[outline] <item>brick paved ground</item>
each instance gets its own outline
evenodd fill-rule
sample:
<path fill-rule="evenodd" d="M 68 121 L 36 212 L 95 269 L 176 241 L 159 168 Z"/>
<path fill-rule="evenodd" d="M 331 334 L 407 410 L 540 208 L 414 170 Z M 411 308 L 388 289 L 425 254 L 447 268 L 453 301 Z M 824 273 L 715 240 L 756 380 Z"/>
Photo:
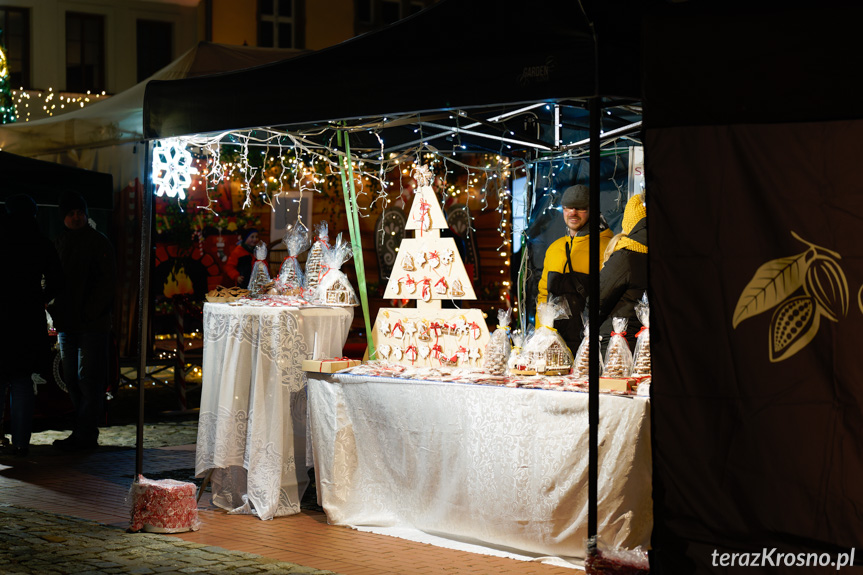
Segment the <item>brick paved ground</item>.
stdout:
<path fill-rule="evenodd" d="M 321 575 L 332 575 L 333 571 L 324 571 L 247 553 L 185 541 L 172 536 L 143 533 L 126 533 L 123 529 L 72 517 L 0 504 L 0 572 L 7 575 L 28 574 L 48 575 L 59 574 L 92 575 L 99 574 L 161 574 L 165 575 L 199 573 L 218 575 L 225 574 L 258 574 L 267 573 Z"/>
<path fill-rule="evenodd" d="M 562 567 L 453 550 L 328 524 L 324 513 L 307 492 L 301 513 L 264 522 L 251 515 L 231 515 L 211 504 L 209 493 L 204 493 L 199 503 L 200 530 L 172 535 L 126 534 L 131 519 L 128 495 L 135 471 L 135 425 L 115 425 L 101 429 L 99 449 L 68 454 L 51 447 L 52 440 L 68 435 L 67 431 L 45 431 L 35 434 L 28 458 L 0 457 L 0 566 L 0 574 L 202 573 L 335 573 L 353 575 L 570 575 L 579 571 Z M 194 476 L 197 421 L 192 418 L 147 424 L 145 436 L 144 475 L 151 479 L 169 478 L 200 483 Z"/>

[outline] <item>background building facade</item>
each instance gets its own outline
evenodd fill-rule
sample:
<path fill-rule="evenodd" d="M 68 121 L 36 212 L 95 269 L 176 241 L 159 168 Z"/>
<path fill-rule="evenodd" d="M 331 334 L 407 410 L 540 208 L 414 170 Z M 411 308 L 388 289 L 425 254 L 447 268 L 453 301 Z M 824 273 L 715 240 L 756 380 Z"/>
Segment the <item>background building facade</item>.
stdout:
<path fill-rule="evenodd" d="M 127 89 L 144 80 L 202 41 L 235 45 L 318 50 L 389 24 L 419 11 L 433 0 L 0 0 L 0 43 L 6 50 L 12 86 L 19 99 L 19 121 L 32 120 L 68 111 Z"/>

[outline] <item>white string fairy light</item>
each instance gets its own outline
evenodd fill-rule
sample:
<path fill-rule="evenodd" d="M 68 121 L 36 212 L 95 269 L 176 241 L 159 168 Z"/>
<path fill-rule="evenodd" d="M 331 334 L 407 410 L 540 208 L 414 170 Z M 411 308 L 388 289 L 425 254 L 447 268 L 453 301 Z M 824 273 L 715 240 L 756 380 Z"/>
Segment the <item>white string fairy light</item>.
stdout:
<path fill-rule="evenodd" d="M 511 196 L 504 184 L 512 174 L 513 166 L 505 153 L 487 157 L 457 150 L 442 152 L 423 141 L 420 145 L 400 152 L 386 152 L 383 139 L 376 128 L 367 128 L 368 133 L 377 139 L 378 148 L 374 155 L 365 154 L 362 149 L 352 150 L 351 158 L 347 158 L 343 149 L 334 145 L 335 136 L 340 129 L 352 134 L 364 128 L 355 126 L 347 129 L 341 125 L 332 124 L 312 131 L 290 131 L 267 128 L 199 137 L 212 162 L 206 175 L 208 188 L 224 181 L 239 180 L 246 199 L 242 209 L 248 208 L 253 197 L 269 198 L 268 184 L 278 181 L 273 187 L 281 192 L 288 181 L 302 194 L 323 192 L 323 186 L 339 186 L 340 163 L 351 161 L 357 184 L 357 203 L 354 208 L 361 217 L 369 217 L 375 209 L 386 210 L 400 194 L 412 168 L 418 165 L 429 165 L 438 174 L 439 182 L 449 182 L 459 168 L 467 173 L 466 187 L 457 190 L 456 196 L 463 194 L 469 203 L 478 202 L 480 210 L 495 209 L 501 215 L 498 230 L 504 240 L 498 249 L 501 254 L 501 272 L 503 282 L 494 282 L 501 287 L 501 299 L 508 299 L 511 282 L 508 273 L 512 244 L 505 235 L 510 233 L 509 221 Z M 260 168 L 249 163 L 258 156 L 250 150 L 257 147 L 266 148 L 279 147 L 279 161 L 273 161 L 265 151 Z M 236 162 L 226 162 L 221 145 L 240 147 Z M 442 199 L 442 208 L 451 199 L 450 191 Z M 398 188 L 391 179 L 397 171 L 399 180 Z M 470 233 L 476 233 L 474 219 L 470 223 Z M 523 162 L 517 169 L 528 171 L 528 165 Z M 407 169 L 407 177 L 400 174 Z M 261 179 L 255 176 L 261 170 Z"/>
<path fill-rule="evenodd" d="M 225 179 L 224 167 L 220 160 L 220 156 L 221 148 L 216 142 L 208 141 L 201 147 L 207 159 L 207 171 L 203 174 L 205 181 L 205 191 L 207 199 L 207 206 L 198 205 L 198 209 L 209 211 L 217 217 L 218 213 L 212 206 L 216 201 L 210 196 L 210 192 L 215 190 L 218 185 Z"/>
<path fill-rule="evenodd" d="M 384 142 L 378 131 L 372 131 L 378 141 L 380 146 L 380 152 L 378 156 L 378 180 L 380 183 L 380 187 L 377 196 L 372 201 L 369 208 L 372 209 L 377 202 L 380 200 L 385 210 L 388 203 L 387 189 L 390 183 L 386 181 L 384 169 Z"/>
<path fill-rule="evenodd" d="M 258 169 L 249 164 L 248 157 L 249 150 L 248 141 L 248 136 L 239 135 L 241 142 L 241 150 L 240 154 L 241 162 L 240 170 L 243 175 L 243 182 L 241 188 L 245 195 L 245 199 L 242 207 L 245 209 L 252 205 L 251 196 L 251 184 Z"/>
<path fill-rule="evenodd" d="M 269 184 L 267 177 L 267 163 L 269 159 L 270 146 L 268 142 L 262 152 L 261 150 L 261 167 L 259 171 L 261 183 L 259 189 L 258 195 L 262 200 L 264 204 L 272 207 L 272 202 L 270 201 Z"/>

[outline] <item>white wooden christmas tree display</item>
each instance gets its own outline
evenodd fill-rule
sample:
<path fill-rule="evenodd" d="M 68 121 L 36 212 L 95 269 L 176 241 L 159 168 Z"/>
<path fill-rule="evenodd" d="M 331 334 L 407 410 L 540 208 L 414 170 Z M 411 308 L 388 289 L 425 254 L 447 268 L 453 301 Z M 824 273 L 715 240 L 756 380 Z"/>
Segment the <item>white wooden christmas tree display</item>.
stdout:
<path fill-rule="evenodd" d="M 442 309 L 441 300 L 476 300 L 471 282 L 453 238 L 440 238 L 440 230 L 448 227 L 431 183 L 434 177 L 427 165 L 415 169 L 413 175 L 418 185 L 405 229 L 414 230 L 414 237 L 402 239 L 384 296 L 389 299 L 417 299 L 417 308 L 380 308 L 372 330 L 376 359 L 409 366 L 426 367 L 440 366 L 481 367 L 483 363 L 482 355 L 489 341 L 489 333 L 482 311 L 478 309 Z"/>

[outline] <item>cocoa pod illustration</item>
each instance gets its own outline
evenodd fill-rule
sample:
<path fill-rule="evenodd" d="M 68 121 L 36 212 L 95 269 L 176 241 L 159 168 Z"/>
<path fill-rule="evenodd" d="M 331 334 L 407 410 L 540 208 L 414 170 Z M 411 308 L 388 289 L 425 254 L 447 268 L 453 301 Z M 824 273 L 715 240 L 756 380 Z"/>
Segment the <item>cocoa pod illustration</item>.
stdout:
<path fill-rule="evenodd" d="M 772 317 L 770 329 L 770 362 L 777 362 L 788 358 L 807 345 L 813 338 L 818 330 L 821 314 L 814 299 L 809 296 L 798 296 L 787 300 L 777 308 Z"/>
<path fill-rule="evenodd" d="M 847 315 L 850 297 L 847 280 L 841 267 L 836 260 L 831 257 L 818 254 L 811 262 L 806 271 L 804 282 L 804 291 L 814 299 L 823 315 L 832 321 L 838 321 L 838 317 Z"/>

